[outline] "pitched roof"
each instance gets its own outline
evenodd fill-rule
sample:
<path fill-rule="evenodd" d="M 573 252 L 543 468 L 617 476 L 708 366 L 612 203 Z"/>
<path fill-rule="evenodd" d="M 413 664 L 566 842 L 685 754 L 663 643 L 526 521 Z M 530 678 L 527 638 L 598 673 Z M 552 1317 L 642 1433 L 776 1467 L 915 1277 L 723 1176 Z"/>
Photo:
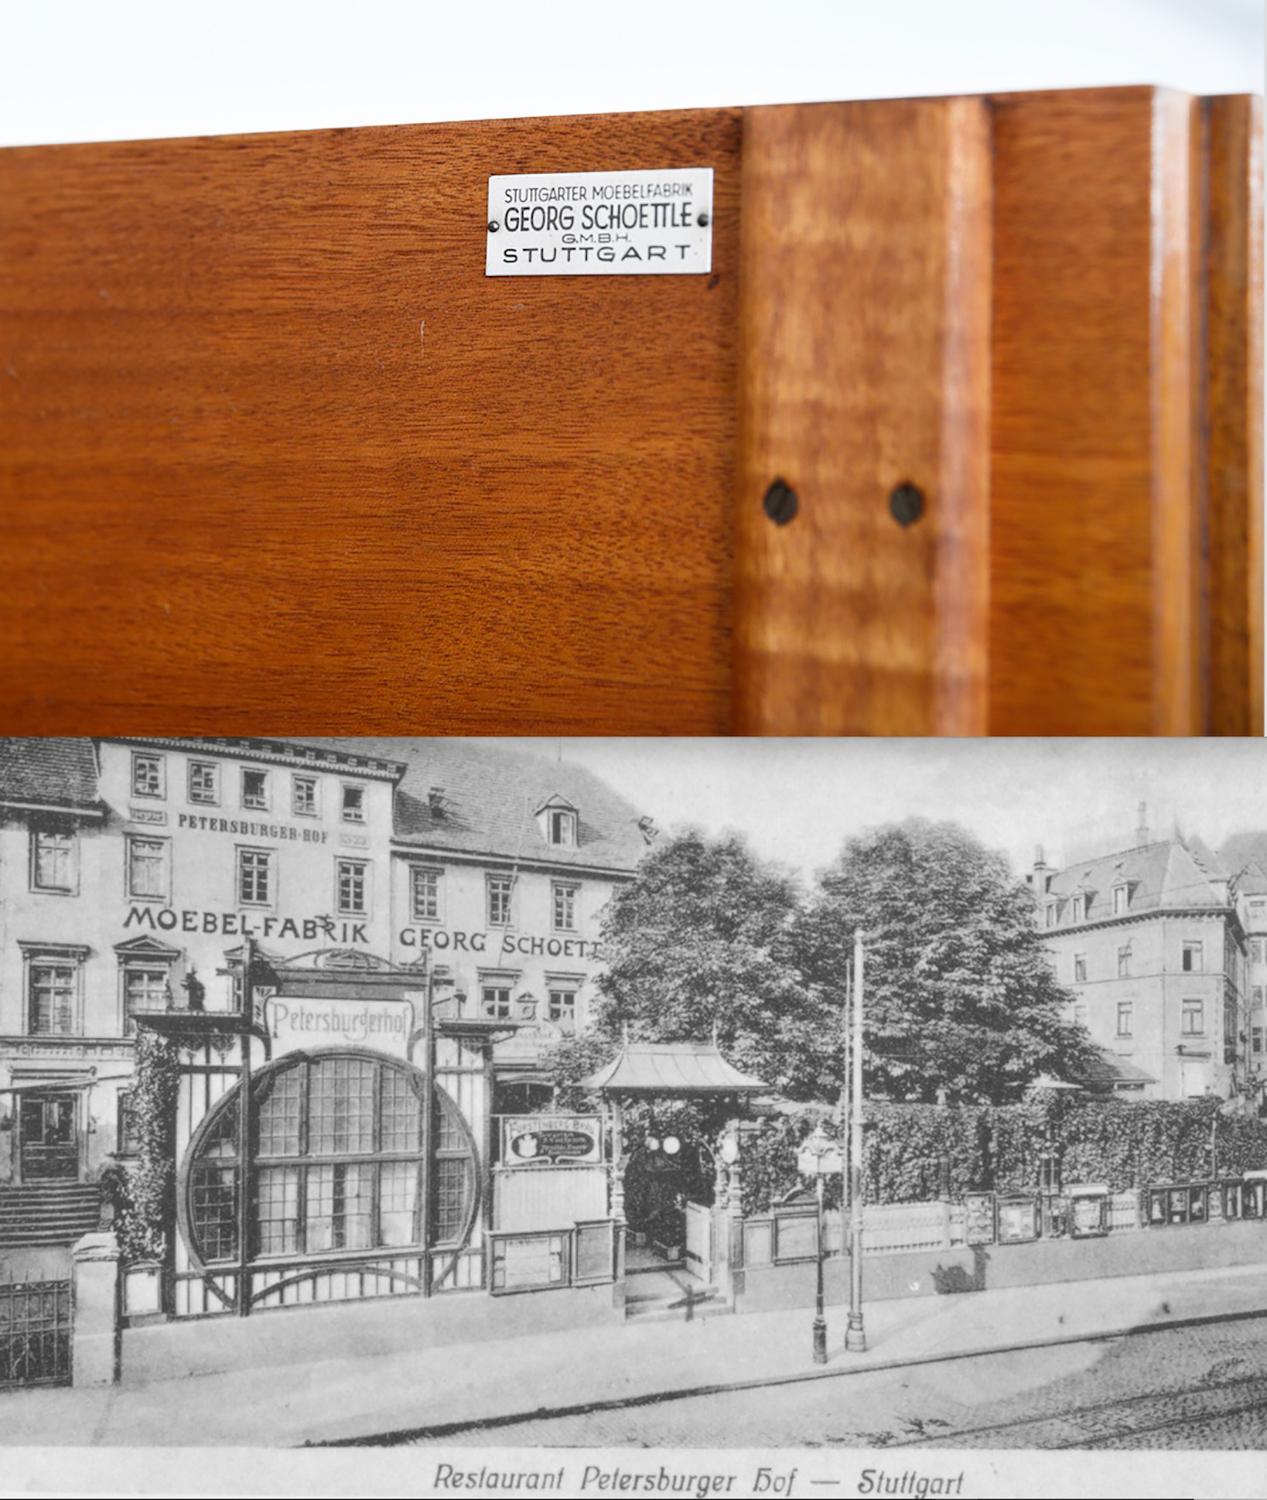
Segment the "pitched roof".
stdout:
<path fill-rule="evenodd" d="M 710 1095 L 761 1092 L 767 1087 L 764 1083 L 735 1069 L 713 1044 L 684 1041 L 671 1043 L 628 1042 L 613 1061 L 583 1081 L 582 1087 L 591 1091 L 630 1095 Z"/>
<path fill-rule="evenodd" d="M 1181 840 L 1169 839 L 1085 861 L 1054 873 L 1047 894 L 1063 902 L 1076 893 L 1084 893 L 1088 898 L 1084 921 L 1092 922 L 1113 916 L 1113 887 L 1123 883 L 1129 885 L 1129 914 L 1152 910 L 1201 907 L 1220 909 L 1229 905 L 1226 897 L 1214 884 L 1218 877 L 1206 873 Z"/>
<path fill-rule="evenodd" d="M 85 810 L 99 808 L 96 758 L 91 740 L 84 737 L 26 738 L 4 737 L 0 739 L 0 802 L 33 803 Z"/>
<path fill-rule="evenodd" d="M 1238 893 L 1246 895 L 1260 895 L 1267 894 L 1267 874 L 1258 862 L 1251 862 L 1241 871 L 1236 880 L 1236 888 Z"/>
<path fill-rule="evenodd" d="M 1221 845 L 1220 855 L 1231 870 L 1239 870 L 1251 864 L 1267 870 L 1267 830 L 1244 830 L 1228 837 Z"/>
<path fill-rule="evenodd" d="M 1127 1059 L 1119 1057 L 1102 1049 L 1081 1075 L 1088 1089 L 1097 1092 L 1106 1092 L 1123 1085 L 1158 1083 L 1157 1079 Z"/>
<path fill-rule="evenodd" d="M 594 774 L 579 765 L 523 750 L 453 739 L 366 738 L 301 740 L 295 743 L 382 756 L 405 764 L 406 770 L 395 794 L 395 837 L 398 842 L 428 849 L 498 855 L 524 861 L 632 871 L 648 848 L 639 825 L 639 811 Z M 577 847 L 549 845 L 534 815 L 546 804 L 572 806 L 577 812 Z M 433 787 L 443 794 L 432 799 Z"/>

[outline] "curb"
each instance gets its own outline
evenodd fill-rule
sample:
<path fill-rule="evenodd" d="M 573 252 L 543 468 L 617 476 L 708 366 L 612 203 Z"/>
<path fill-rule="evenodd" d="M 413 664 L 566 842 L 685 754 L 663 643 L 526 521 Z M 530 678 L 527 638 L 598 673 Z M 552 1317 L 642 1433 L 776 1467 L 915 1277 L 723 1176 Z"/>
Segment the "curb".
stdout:
<path fill-rule="evenodd" d="M 459 1419 L 354 1438 L 303 1441 L 298 1447 L 311 1448 L 399 1445 L 416 1440 L 514 1426 L 523 1423 L 641 1407 L 711 1395 L 783 1386 L 1067 1345 L 1109 1342 L 1129 1337 L 1252 1319 L 1267 1319 L 1267 1307 L 1242 1311 L 1206 1314 L 1120 1327 L 1097 1333 L 1071 1334 L 999 1344 L 983 1345 L 954 1351 L 894 1358 L 867 1363 L 726 1382 L 717 1382 L 555 1407 L 542 1407 L 488 1417 Z"/>

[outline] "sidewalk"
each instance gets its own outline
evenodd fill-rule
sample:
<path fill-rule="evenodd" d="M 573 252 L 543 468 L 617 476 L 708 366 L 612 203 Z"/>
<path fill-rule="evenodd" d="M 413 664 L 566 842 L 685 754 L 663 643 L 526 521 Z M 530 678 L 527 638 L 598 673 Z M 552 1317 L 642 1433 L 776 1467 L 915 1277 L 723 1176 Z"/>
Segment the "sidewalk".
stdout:
<path fill-rule="evenodd" d="M 850 1355 L 843 1350 L 844 1308 L 828 1308 L 829 1364 L 818 1368 L 810 1360 L 812 1310 L 804 1309 L 680 1322 L 593 1327 L 439 1348 L 349 1358 L 362 1303 L 275 1315 L 281 1360 L 288 1318 L 326 1318 L 330 1358 L 307 1364 L 280 1364 L 100 1391 L 22 1391 L 0 1396 L 0 1443 L 18 1445 L 79 1444 L 292 1446 L 364 1439 L 400 1432 L 474 1425 L 518 1416 L 589 1408 L 602 1403 L 661 1399 L 669 1392 L 847 1376 L 873 1369 L 1046 1343 L 1111 1336 L 1194 1319 L 1267 1313 L 1267 1266 L 1135 1277 L 879 1302 L 865 1309 L 868 1352 Z"/>

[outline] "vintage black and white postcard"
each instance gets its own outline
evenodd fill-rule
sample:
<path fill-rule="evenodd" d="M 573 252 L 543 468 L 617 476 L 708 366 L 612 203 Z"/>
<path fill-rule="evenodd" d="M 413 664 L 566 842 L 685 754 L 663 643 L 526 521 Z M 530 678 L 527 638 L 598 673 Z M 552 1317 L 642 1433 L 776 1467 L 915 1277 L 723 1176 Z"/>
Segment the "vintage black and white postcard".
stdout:
<path fill-rule="evenodd" d="M 1267 746 L 1261 741 L 504 741 L 100 736 L 0 741 L 0 1435 L 4 1493 L 101 1492 L 652 1496 L 1263 1495 L 1267 1431 Z"/>

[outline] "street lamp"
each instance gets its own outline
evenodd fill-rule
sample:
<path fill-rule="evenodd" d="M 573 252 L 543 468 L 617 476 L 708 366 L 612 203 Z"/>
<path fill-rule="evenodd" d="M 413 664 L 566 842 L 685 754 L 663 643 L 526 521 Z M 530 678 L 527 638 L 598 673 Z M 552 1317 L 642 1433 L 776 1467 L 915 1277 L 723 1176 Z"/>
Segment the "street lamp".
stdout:
<path fill-rule="evenodd" d="M 818 1364 L 825 1364 L 827 1360 L 824 1309 L 824 1253 L 823 1180 L 825 1175 L 841 1172 L 842 1163 L 839 1148 L 826 1133 L 820 1122 L 802 1144 L 797 1157 L 797 1169 L 803 1177 L 813 1177 L 815 1184 L 817 1216 L 816 1297 L 816 1313 L 813 1325 L 813 1361 Z"/>
<path fill-rule="evenodd" d="M 850 1211 L 850 1304 L 845 1343 L 846 1351 L 863 1352 L 867 1348 L 862 1309 L 862 1250 L 863 1228 L 862 1182 L 863 1084 L 863 947 L 861 930 L 855 929 L 851 1006 L 850 1129 L 849 1197 Z"/>

